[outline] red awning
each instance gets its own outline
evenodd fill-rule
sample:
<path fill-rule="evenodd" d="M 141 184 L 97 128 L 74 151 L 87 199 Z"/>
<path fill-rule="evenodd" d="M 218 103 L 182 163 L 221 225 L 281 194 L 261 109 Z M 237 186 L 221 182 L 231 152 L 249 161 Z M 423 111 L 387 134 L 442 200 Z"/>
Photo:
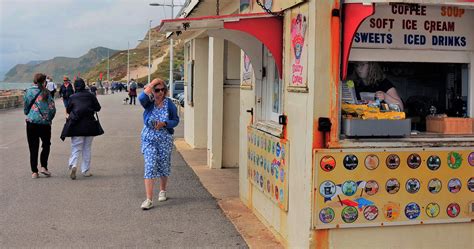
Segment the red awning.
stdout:
<path fill-rule="evenodd" d="M 373 15 L 375 9 L 373 4 L 367 5 L 360 3 L 352 3 L 350 4 L 344 4 L 343 9 L 343 20 L 342 43 L 342 62 L 341 79 L 345 80 L 347 73 L 348 61 L 352 44 L 353 39 L 356 32 L 359 27 L 364 20 L 369 16 Z"/>
<path fill-rule="evenodd" d="M 254 37 L 264 44 L 273 56 L 278 69 L 280 79 L 282 76 L 282 63 L 283 35 L 283 18 L 263 13 L 251 13 L 249 14 L 239 14 L 216 16 L 207 16 L 191 18 L 187 18 L 167 19 L 162 21 L 159 27 L 159 32 L 174 32 L 178 33 L 190 30 L 200 30 L 204 29 L 208 30 L 223 29 L 240 31 L 248 34 Z"/>

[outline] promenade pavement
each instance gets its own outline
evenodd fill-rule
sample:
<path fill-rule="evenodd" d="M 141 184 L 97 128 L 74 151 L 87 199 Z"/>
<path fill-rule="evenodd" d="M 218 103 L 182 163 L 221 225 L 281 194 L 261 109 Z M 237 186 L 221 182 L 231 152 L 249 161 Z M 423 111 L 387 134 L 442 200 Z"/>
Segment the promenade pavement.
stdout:
<path fill-rule="evenodd" d="M 140 105 L 132 106 L 121 104 L 126 95 L 124 92 L 98 97 L 103 109 L 98 113 L 106 134 L 95 138 L 93 143 L 91 172 L 95 175 L 89 178 L 80 176 L 74 181 L 67 176 L 67 163 L 70 151 L 70 138 L 63 142 L 58 138 L 65 120 L 64 109 L 60 100 L 56 100 L 57 112 L 52 131 L 52 144 L 49 162 L 49 167 L 53 177 L 47 178 L 31 179 L 28 148 L 26 140 L 24 117 L 21 109 L 0 110 L 0 248 L 101 248 L 105 247 L 166 248 L 246 248 L 247 244 L 219 207 L 218 203 L 203 186 L 194 172 L 187 165 L 179 153 L 173 151 L 172 174 L 169 180 L 168 196 L 169 200 L 165 202 L 155 202 L 155 208 L 143 212 L 139 207 L 144 198 L 143 173 L 143 160 L 140 150 L 140 133 L 142 126 L 142 109 Z M 182 125 L 177 130 L 176 135 L 177 141 L 183 134 Z"/>

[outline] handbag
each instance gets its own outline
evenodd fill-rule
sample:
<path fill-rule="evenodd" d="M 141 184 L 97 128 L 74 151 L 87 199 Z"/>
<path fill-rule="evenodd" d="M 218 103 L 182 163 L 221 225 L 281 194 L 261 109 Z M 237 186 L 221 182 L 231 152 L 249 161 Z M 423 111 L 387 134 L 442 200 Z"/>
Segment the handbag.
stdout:
<path fill-rule="evenodd" d="M 93 124 L 91 128 L 92 132 L 94 135 L 95 136 L 101 135 L 105 133 L 100 123 L 100 121 L 97 112 L 94 114 L 96 115 L 96 119 L 93 122 Z"/>
<path fill-rule="evenodd" d="M 62 130 L 60 137 L 60 138 L 63 142 L 67 136 L 68 138 L 68 134 L 71 126 L 71 120 L 69 117 L 67 118 Z"/>

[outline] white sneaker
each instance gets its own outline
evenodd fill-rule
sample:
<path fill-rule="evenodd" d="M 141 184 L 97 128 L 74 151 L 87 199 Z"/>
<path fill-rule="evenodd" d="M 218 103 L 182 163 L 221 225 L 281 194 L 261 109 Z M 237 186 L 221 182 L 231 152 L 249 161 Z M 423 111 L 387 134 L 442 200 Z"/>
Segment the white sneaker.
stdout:
<path fill-rule="evenodd" d="M 72 180 L 75 180 L 76 178 L 76 172 L 77 168 L 74 166 L 72 167 L 71 167 L 69 171 L 69 175 Z"/>
<path fill-rule="evenodd" d="M 141 209 L 146 210 L 148 210 L 153 207 L 153 201 L 149 199 L 146 199 L 141 205 Z"/>
<path fill-rule="evenodd" d="M 158 201 L 162 202 L 160 201 L 166 201 L 167 199 L 166 195 L 166 191 L 160 191 L 158 199 Z"/>

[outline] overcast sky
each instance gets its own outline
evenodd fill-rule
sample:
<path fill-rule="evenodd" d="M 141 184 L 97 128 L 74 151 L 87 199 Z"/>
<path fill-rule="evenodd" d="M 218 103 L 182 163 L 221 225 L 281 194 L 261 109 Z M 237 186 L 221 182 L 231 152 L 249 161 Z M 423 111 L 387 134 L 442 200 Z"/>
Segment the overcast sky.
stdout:
<path fill-rule="evenodd" d="M 147 32 L 149 20 L 153 20 L 152 26 L 158 26 L 161 19 L 170 18 L 171 14 L 171 7 L 153 7 L 148 4 L 154 2 L 170 4 L 172 0 L 0 0 L 0 81 L 6 72 L 15 65 L 21 63 L 26 63 L 33 60 L 47 60 L 57 56 L 78 57 L 86 53 L 89 49 L 102 46 L 120 50 L 127 50 L 127 42 L 130 41 L 130 47 L 136 47 L 138 39 L 142 39 Z M 184 3 L 186 0 L 175 0 L 175 4 Z M 176 7 L 174 13 L 176 14 L 180 8 Z"/>

